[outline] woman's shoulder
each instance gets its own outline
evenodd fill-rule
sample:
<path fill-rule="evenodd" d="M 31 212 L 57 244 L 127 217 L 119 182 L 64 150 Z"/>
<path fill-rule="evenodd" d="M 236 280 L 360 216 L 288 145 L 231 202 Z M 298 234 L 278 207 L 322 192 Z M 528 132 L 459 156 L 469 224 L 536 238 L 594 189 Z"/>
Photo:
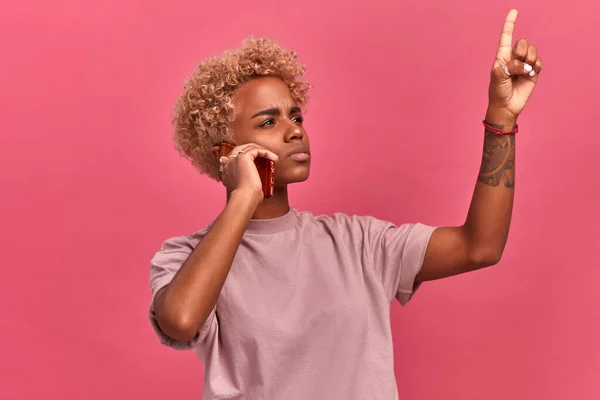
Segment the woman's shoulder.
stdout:
<path fill-rule="evenodd" d="M 189 234 L 185 234 L 180 236 L 171 236 L 164 239 L 160 248 L 158 252 L 161 253 L 169 253 L 178 252 L 191 253 L 208 230 L 212 224 L 212 221 L 210 224 L 203 228 L 198 231 Z"/>

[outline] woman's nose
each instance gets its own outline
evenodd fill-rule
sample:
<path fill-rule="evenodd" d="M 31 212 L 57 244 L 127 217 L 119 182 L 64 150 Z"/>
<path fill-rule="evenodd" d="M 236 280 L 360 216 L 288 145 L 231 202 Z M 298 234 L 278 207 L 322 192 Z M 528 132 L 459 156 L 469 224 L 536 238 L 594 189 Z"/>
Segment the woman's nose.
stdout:
<path fill-rule="evenodd" d="M 286 141 L 299 140 L 303 138 L 304 132 L 303 134 L 303 129 L 298 125 L 297 124 L 292 122 L 292 127 L 291 125 L 286 135 Z"/>

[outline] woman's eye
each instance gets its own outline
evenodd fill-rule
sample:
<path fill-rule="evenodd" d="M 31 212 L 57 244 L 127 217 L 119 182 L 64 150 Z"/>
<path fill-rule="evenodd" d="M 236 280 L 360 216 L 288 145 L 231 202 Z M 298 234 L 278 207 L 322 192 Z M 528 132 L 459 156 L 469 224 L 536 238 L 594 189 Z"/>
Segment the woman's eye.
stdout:
<path fill-rule="evenodd" d="M 304 120 L 303 117 L 299 116 L 297 117 L 295 117 L 291 120 L 296 123 L 302 124 Z"/>
<path fill-rule="evenodd" d="M 271 119 L 269 119 L 267 120 L 263 122 L 262 122 L 260 126 L 262 127 L 270 125 L 271 125 L 275 122 Z"/>

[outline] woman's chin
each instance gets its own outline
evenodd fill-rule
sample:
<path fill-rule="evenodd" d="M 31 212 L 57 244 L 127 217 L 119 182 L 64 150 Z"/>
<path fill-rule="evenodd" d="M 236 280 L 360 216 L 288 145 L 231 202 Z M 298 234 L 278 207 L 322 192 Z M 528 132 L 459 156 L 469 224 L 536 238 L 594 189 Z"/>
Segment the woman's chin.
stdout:
<path fill-rule="evenodd" d="M 306 181 L 309 178 L 310 172 L 308 169 L 304 171 L 298 171 L 298 173 L 290 174 L 286 174 L 286 176 L 280 177 L 275 177 L 275 187 L 281 187 L 286 186 L 290 184 L 298 183 Z"/>

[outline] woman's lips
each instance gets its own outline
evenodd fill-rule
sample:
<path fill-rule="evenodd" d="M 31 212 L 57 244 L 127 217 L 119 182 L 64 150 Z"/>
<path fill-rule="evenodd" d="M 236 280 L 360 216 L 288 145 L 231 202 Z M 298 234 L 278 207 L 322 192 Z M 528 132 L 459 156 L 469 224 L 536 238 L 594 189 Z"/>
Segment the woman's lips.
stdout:
<path fill-rule="evenodd" d="M 305 152 L 300 152 L 298 153 L 294 153 L 290 155 L 290 158 L 296 161 L 306 161 L 310 159 L 310 154 Z"/>

